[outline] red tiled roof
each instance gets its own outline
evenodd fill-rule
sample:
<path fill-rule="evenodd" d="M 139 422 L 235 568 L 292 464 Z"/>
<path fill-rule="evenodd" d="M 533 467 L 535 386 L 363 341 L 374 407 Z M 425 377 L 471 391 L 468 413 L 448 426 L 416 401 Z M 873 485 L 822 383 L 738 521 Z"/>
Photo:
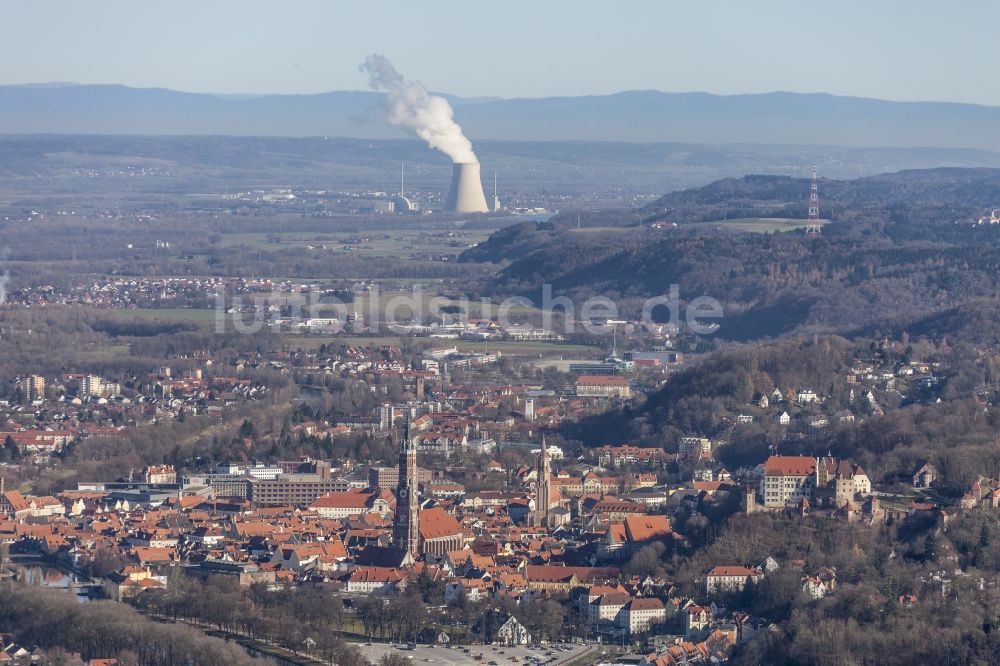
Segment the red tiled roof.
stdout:
<path fill-rule="evenodd" d="M 455 518 L 445 512 L 443 508 L 437 507 L 420 511 L 419 516 L 419 528 L 421 536 L 425 539 L 430 539 L 457 535 L 461 533 L 461 528 Z"/>
<path fill-rule="evenodd" d="M 748 577 L 757 575 L 761 572 L 757 570 L 741 566 L 717 566 L 706 575 L 710 577 L 721 576 L 737 576 Z"/>
<path fill-rule="evenodd" d="M 359 509 L 366 508 L 374 494 L 354 492 L 332 492 L 317 498 L 310 506 L 310 508 L 336 508 Z"/>
<path fill-rule="evenodd" d="M 658 538 L 664 538 L 670 535 L 671 531 L 669 520 L 666 516 L 658 515 L 639 516 L 630 515 L 625 517 L 625 527 L 631 541 L 636 542 L 649 541 Z"/>
<path fill-rule="evenodd" d="M 776 476 L 807 476 L 815 473 L 816 459 L 808 456 L 770 456 L 765 463 L 765 474 Z"/>
<path fill-rule="evenodd" d="M 660 599 L 653 597 L 649 598 L 633 598 L 628 608 L 632 611 L 647 610 L 652 610 L 664 608 L 664 604 Z"/>
<path fill-rule="evenodd" d="M 30 508 L 27 502 L 18 491 L 14 490 L 4 492 L 4 497 L 11 507 L 12 511 L 20 511 Z"/>
<path fill-rule="evenodd" d="M 538 582 L 557 582 L 568 581 L 573 575 L 577 575 L 578 579 L 585 581 L 605 580 L 618 576 L 618 569 L 613 567 L 556 566 L 552 565 L 529 565 L 525 566 L 525 575 L 529 581 Z"/>
<path fill-rule="evenodd" d="M 397 569 L 384 567 L 364 567 L 356 569 L 351 575 L 349 579 L 353 582 L 381 582 L 385 583 L 402 581 L 403 576 Z"/>

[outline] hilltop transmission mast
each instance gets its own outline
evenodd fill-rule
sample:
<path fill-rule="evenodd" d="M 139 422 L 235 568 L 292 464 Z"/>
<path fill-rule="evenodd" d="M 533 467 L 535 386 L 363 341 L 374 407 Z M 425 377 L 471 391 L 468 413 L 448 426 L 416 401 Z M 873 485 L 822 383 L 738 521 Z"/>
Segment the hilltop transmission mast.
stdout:
<path fill-rule="evenodd" d="M 806 228 L 806 235 L 812 237 L 820 235 L 819 211 L 818 183 L 817 176 L 817 166 L 812 166 L 812 173 L 808 213 L 808 220 Z"/>

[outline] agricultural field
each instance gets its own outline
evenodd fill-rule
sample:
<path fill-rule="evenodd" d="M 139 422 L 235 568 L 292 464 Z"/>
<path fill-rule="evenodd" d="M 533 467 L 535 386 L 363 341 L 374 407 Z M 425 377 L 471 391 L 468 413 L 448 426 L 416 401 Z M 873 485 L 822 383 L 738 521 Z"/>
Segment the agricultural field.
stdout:
<path fill-rule="evenodd" d="M 307 336 L 294 338 L 296 346 L 304 350 L 314 350 L 323 345 L 341 345 L 363 347 L 399 346 L 402 340 L 400 336 L 387 335 L 383 336 Z"/>
<path fill-rule="evenodd" d="M 809 221 L 802 219 L 768 218 L 733 218 L 735 219 L 720 220 L 705 222 L 689 223 L 684 225 L 685 227 L 704 228 L 710 227 L 729 230 L 756 233 L 770 233 L 791 231 L 805 228 Z M 830 220 L 819 220 L 819 226 L 825 226 Z"/>
<path fill-rule="evenodd" d="M 130 348 L 128 344 L 98 343 L 90 343 L 84 346 L 83 350 L 93 358 L 105 357 L 118 358 L 130 356 Z"/>
<path fill-rule="evenodd" d="M 334 254 L 352 253 L 367 257 L 392 257 L 422 255 L 456 256 L 470 246 L 483 241 L 488 237 L 488 231 L 472 231 L 448 229 L 422 229 L 403 228 L 364 232 L 339 232 L 321 233 L 297 231 L 290 232 L 246 233 L 227 233 L 222 235 L 220 245 L 224 247 L 270 251 L 294 249 L 325 251 Z"/>
<path fill-rule="evenodd" d="M 215 322 L 216 309 L 176 308 L 137 308 L 135 309 L 108 309 L 100 311 L 101 316 L 127 321 L 134 320 L 188 321 L 193 322 Z"/>

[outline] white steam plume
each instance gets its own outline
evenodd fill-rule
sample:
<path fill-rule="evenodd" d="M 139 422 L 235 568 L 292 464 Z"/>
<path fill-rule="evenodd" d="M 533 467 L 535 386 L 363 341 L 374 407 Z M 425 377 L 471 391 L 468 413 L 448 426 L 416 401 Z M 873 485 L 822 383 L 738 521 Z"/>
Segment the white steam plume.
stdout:
<path fill-rule="evenodd" d="M 430 94 L 420 83 L 406 80 L 385 56 L 372 54 L 359 66 L 359 70 L 368 75 L 370 87 L 374 90 L 388 92 L 386 104 L 387 119 L 390 124 L 410 130 L 430 146 L 446 154 L 456 163 L 478 162 L 471 143 L 453 118 L 454 112 L 448 101 L 442 97 Z"/>

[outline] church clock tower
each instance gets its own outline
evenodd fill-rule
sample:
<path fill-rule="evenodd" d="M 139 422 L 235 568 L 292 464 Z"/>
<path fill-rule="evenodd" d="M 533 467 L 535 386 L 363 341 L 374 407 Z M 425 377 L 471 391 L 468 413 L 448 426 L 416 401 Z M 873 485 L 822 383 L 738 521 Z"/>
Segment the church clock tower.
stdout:
<path fill-rule="evenodd" d="M 393 546 L 398 549 L 407 551 L 415 558 L 419 553 L 419 507 L 416 445 L 410 437 L 409 420 L 407 415 L 404 431 L 404 436 L 400 444 L 398 481 L 396 491 L 396 504 L 393 528 Z"/>
<path fill-rule="evenodd" d="M 551 501 L 550 494 L 551 471 L 549 454 L 547 448 L 544 434 L 543 434 L 536 471 L 537 475 L 536 487 L 537 489 L 533 525 L 549 527 L 549 514 Z"/>

